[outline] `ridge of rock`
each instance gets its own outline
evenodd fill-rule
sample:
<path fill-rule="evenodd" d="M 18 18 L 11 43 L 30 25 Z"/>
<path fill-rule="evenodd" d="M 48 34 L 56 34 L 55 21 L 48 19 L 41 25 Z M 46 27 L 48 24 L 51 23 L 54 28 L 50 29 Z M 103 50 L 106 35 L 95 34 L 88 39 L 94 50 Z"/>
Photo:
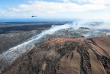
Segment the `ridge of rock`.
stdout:
<path fill-rule="evenodd" d="M 25 52 L 22 56 L 18 58 L 9 66 L 2 71 L 2 74 L 99 74 L 110 74 L 110 36 L 103 36 L 105 37 L 88 38 L 90 39 L 80 38 L 54 38 L 50 39 L 43 43 L 35 47 L 31 50 L 29 52 Z"/>

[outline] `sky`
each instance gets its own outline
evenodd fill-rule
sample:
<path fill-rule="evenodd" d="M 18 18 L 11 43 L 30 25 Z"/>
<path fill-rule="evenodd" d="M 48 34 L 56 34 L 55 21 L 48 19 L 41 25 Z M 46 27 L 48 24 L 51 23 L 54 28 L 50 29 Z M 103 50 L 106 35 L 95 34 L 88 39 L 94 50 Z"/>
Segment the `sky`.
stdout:
<path fill-rule="evenodd" d="M 46 19 L 79 19 L 77 18 L 86 19 L 99 19 L 110 20 L 110 0 L 0 0 L 0 17 L 1 21 L 3 19 L 32 19 L 31 15 L 32 16 L 37 16 L 36 20 L 37 19 L 43 19 L 41 18 Z"/>

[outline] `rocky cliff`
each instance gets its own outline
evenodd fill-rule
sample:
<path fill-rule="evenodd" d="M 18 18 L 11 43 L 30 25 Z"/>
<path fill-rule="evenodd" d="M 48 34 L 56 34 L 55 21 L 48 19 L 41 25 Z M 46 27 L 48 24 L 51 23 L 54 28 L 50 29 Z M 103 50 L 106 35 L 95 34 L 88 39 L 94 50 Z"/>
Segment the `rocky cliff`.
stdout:
<path fill-rule="evenodd" d="M 88 38 L 90 39 L 80 38 L 53 38 L 39 45 L 38 45 L 31 50 L 26 52 L 20 57 L 16 59 L 13 63 L 2 71 L 2 74 L 110 74 L 110 36 L 103 36 L 105 37 Z"/>

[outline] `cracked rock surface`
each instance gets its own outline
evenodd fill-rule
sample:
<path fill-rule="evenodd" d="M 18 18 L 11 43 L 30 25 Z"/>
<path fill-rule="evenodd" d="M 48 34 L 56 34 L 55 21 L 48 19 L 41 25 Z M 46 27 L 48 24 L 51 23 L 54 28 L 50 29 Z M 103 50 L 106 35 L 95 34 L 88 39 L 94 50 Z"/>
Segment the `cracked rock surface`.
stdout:
<path fill-rule="evenodd" d="M 54 38 L 50 39 L 43 43 L 38 45 L 31 50 L 24 53 L 18 58 L 9 66 L 2 71 L 2 74 L 110 74 L 110 36 L 103 36 L 105 37 L 88 38 L 90 39 L 80 38 Z"/>

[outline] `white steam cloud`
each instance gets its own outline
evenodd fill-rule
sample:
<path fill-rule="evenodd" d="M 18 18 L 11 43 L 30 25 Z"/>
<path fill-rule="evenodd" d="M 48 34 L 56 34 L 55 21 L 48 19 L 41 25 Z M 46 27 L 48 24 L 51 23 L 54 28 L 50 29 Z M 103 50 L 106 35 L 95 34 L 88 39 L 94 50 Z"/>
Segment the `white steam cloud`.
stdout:
<path fill-rule="evenodd" d="M 0 70 L 1 70 L 6 66 L 8 65 L 15 59 L 19 56 L 23 54 L 22 53 L 26 52 L 26 51 L 30 50 L 37 44 L 44 42 L 46 40 L 50 39 L 48 38 L 46 39 L 44 36 L 52 35 L 54 33 L 60 31 L 58 30 L 63 30 L 64 29 L 65 30 L 71 28 L 75 29 L 74 30 L 74 31 L 79 29 L 81 27 L 86 27 L 92 29 L 90 30 L 97 29 L 109 29 L 110 30 L 110 27 L 108 23 L 104 23 L 98 24 L 95 23 L 95 26 L 94 23 L 92 25 L 91 22 L 89 22 L 82 20 L 84 21 L 79 21 L 71 23 L 72 24 L 57 25 L 58 26 L 53 25 L 49 30 L 46 30 L 39 34 L 31 38 L 27 41 L 21 44 L 11 48 L 7 51 L 1 54 L 0 57 Z M 87 36 L 85 35 L 90 35 L 90 33 L 88 33 L 83 35 Z M 93 33 L 97 33 L 99 31 L 95 32 L 91 32 Z M 107 34 L 109 35 L 110 32 Z"/>
<path fill-rule="evenodd" d="M 0 55 L 0 67 L 1 65 L 0 69 L 2 69 L 2 67 L 7 66 L 5 65 L 9 64 L 15 59 L 23 53 L 28 50 L 33 48 L 36 43 L 40 43 L 40 41 L 39 40 L 44 36 L 48 34 L 51 34 L 59 30 L 64 29 L 70 28 L 74 26 L 73 25 L 65 24 L 63 25 L 57 26 L 53 26 L 48 30 L 46 30 L 39 34 L 33 37 L 28 41 L 14 47 L 9 49 L 9 50 Z"/>

